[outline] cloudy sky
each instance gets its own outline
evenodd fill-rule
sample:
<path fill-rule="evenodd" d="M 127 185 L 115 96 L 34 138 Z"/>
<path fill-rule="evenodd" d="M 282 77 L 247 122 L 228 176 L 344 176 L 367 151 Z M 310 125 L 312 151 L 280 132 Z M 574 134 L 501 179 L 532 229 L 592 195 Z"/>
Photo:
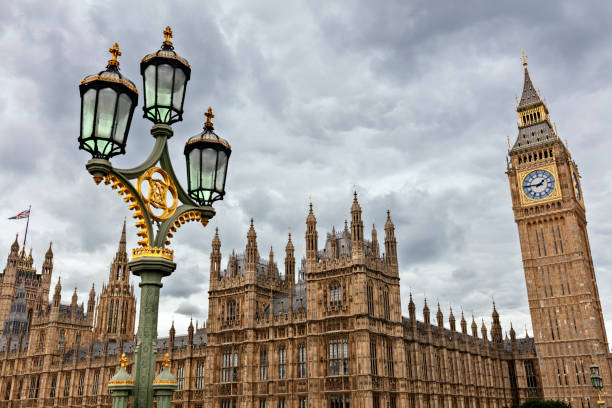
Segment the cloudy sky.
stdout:
<path fill-rule="evenodd" d="M 215 204 L 218 215 L 207 229 L 192 223 L 180 229 L 173 242 L 178 270 L 163 283 L 159 336 L 165 336 L 173 318 L 179 334 L 185 332 L 190 319 L 206 320 L 210 242 L 217 222 L 225 258 L 235 248 L 242 252 L 250 216 L 254 216 L 261 256 L 265 258 L 271 245 L 281 263 L 288 229 L 294 233 L 297 253 L 302 252 L 308 196 L 312 197 L 321 237 L 334 225 L 340 228 L 350 208 L 353 186 L 357 186 L 368 236 L 374 222 L 381 232 L 386 208 L 390 209 L 397 230 L 403 298 L 411 288 L 420 310 L 425 296 L 432 302 L 439 300 L 447 316 L 449 305 L 490 322 L 491 296 L 495 297 L 505 330 L 512 323 L 519 333 L 531 330 L 516 227 L 513 219 L 506 175 L 507 137 L 517 136 L 515 98 L 522 90 L 521 48 L 527 52 L 531 77 L 544 96 L 562 139 L 566 139 L 582 173 L 591 244 L 607 326 L 612 330 L 612 253 L 608 250 L 612 235 L 612 170 L 609 165 L 612 94 L 611 3 L 602 1 L 507 2 L 351 1 L 236 1 L 166 3 L 105 1 L 8 2 L 0 16 L 0 38 L 5 49 L 0 67 L 0 145 L 0 209 L 0 253 L 8 250 L 18 231 L 22 237 L 26 222 L 6 220 L 31 204 L 32 215 L 28 240 L 39 266 L 51 239 L 55 255 L 54 285 L 61 273 L 65 301 L 76 287 L 83 302 L 93 281 L 100 288 L 117 247 L 123 218 L 130 214 L 122 200 L 107 187 L 95 185 L 84 167 L 90 155 L 78 149 L 80 99 L 77 88 L 81 78 L 105 68 L 109 47 L 117 41 L 122 51 L 120 71 L 141 87 L 139 59 L 160 47 L 164 26 L 173 27 L 175 50 L 192 64 L 183 122 L 176 124 L 170 148 L 177 172 L 185 180 L 183 142 L 201 130 L 205 108 L 214 107 L 216 131 L 233 145 L 225 201 Z M 112 160 L 117 167 L 132 167 L 144 159 L 151 149 L 150 123 L 136 114 L 125 155 Z M 136 245 L 135 228 L 129 224 L 129 245 Z"/>

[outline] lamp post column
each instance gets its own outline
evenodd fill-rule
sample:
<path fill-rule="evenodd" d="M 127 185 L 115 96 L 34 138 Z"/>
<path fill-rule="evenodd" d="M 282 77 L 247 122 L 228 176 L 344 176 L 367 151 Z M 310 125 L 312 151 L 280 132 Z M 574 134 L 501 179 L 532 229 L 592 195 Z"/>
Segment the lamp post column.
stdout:
<path fill-rule="evenodd" d="M 134 275 L 140 276 L 141 280 L 139 284 L 141 291 L 139 321 L 135 352 L 135 377 L 134 408 L 151 408 L 153 404 L 153 383 L 156 363 L 157 345 L 157 331 L 160 288 L 163 286 L 161 282 L 162 278 L 171 274 L 176 269 L 176 264 L 170 260 L 161 257 L 143 256 L 132 260 L 128 265 Z"/>

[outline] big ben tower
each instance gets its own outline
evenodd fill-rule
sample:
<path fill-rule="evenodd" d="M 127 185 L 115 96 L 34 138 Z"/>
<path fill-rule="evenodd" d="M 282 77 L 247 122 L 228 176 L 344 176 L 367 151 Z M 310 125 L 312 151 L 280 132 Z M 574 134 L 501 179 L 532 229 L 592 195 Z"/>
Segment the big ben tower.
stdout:
<path fill-rule="evenodd" d="M 604 385 L 602 398 L 612 403 L 612 378 L 608 358 L 608 345 L 586 226 L 585 206 L 578 169 L 567 147 L 559 138 L 550 122 L 548 109 L 531 82 L 525 54 L 523 56 L 524 86 L 521 98 L 517 106 L 518 120 L 518 137 L 509 152 L 508 173 L 514 215 L 518 230 L 534 337 L 542 378 L 545 399 L 565 400 L 575 407 L 596 407 L 597 397 L 590 383 L 589 367 L 593 362 L 599 366 Z"/>

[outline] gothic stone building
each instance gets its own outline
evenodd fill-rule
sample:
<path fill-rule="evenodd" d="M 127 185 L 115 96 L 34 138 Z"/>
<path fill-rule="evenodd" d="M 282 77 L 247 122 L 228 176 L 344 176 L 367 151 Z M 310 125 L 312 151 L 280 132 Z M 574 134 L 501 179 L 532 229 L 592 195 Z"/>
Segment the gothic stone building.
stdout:
<path fill-rule="evenodd" d="M 255 228 L 251 220 L 244 253 L 232 252 L 226 267 L 222 268 L 221 241 L 217 230 L 210 255 L 209 314 L 205 327 L 189 325 L 186 336 L 177 336 L 173 324 L 168 337 L 158 339 L 158 370 L 164 354 L 170 354 L 172 372 L 179 382 L 172 406 L 183 408 L 314 408 L 393 408 L 397 407 L 458 408 L 502 407 L 531 398 L 561 398 L 576 407 L 596 407 L 596 397 L 589 384 L 588 366 L 594 361 L 599 363 L 606 386 L 611 383 L 608 348 L 586 231 L 584 205 L 576 165 L 550 126 L 548 111 L 534 89 L 525 65 L 525 86 L 519 108 L 519 137 L 509 153 L 508 173 L 515 217 L 518 227 L 535 338 L 518 338 L 510 326 L 510 337 L 504 337 L 497 310 L 493 304 L 490 330 L 482 322 L 479 329 L 473 317 L 469 326 L 462 312 L 458 325 L 451 309 L 446 322 L 438 304 L 433 322 L 427 302 L 423 306 L 423 322 L 416 319 L 416 306 L 409 296 L 408 317 L 402 316 L 397 247 L 393 222 L 388 212 L 381 246 L 375 227 L 366 240 L 360 207 L 356 194 L 351 207 L 351 219 L 339 233 L 333 228 L 319 248 L 317 222 L 311 205 L 306 219 L 305 256 L 297 267 L 291 235 L 285 248 L 284 271 L 280 271 L 271 250 L 267 260 L 260 257 Z M 49 248 L 40 275 L 34 270 L 32 258 L 15 241 L 10 250 L 5 270 L 0 277 L 0 315 L 4 320 L 0 342 L 0 407 L 111 407 L 107 383 L 118 367 L 121 352 L 127 355 L 132 370 L 134 351 L 135 297 L 128 278 L 125 227 L 106 283 L 98 299 L 92 286 L 87 306 L 78 304 L 76 290 L 69 305 L 61 303 L 61 284 L 59 280 L 50 303 L 49 290 L 54 258 Z"/>

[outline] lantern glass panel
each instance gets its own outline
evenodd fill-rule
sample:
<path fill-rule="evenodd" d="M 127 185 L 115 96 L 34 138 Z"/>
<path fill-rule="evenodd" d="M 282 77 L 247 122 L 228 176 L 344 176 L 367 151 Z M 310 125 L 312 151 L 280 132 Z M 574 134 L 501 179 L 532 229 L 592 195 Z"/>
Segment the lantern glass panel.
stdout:
<path fill-rule="evenodd" d="M 218 192 L 222 192 L 224 189 L 225 180 L 227 164 L 227 153 L 221 150 L 218 154 L 216 173 L 216 177 L 215 190 Z"/>
<path fill-rule="evenodd" d="M 167 107 L 171 107 L 172 91 L 174 68 L 168 64 L 160 64 L 157 69 L 157 101 L 159 116 L 163 122 L 167 122 L 169 119 L 169 110 Z"/>
<path fill-rule="evenodd" d="M 120 144 L 124 143 L 125 136 L 125 132 L 130 114 L 131 108 L 131 101 L 127 94 L 122 93 L 119 98 L 117 113 L 116 127 L 115 132 L 113 136 L 114 140 Z"/>
<path fill-rule="evenodd" d="M 216 167 L 216 158 L 217 154 L 216 151 L 211 148 L 207 148 L 202 151 L 201 178 L 201 187 L 207 190 L 212 190 L 214 187 L 214 179 Z M 211 191 L 206 191 L 204 199 L 206 200 L 210 200 Z"/>
<path fill-rule="evenodd" d="M 183 70 L 176 68 L 175 71 L 173 94 L 173 107 L 178 110 L 181 110 L 182 106 L 186 80 L 186 76 Z"/>
<path fill-rule="evenodd" d="M 99 91 L 98 96 L 97 110 L 95 123 L 96 131 L 96 136 L 98 139 L 98 150 L 100 154 L 107 155 L 111 153 L 113 145 L 112 142 L 112 133 L 114 129 L 114 123 L 117 95 L 116 91 L 110 88 L 104 88 Z"/>
<path fill-rule="evenodd" d="M 87 138 L 91 137 L 93 132 L 93 124 L 95 109 L 96 89 L 90 89 L 83 95 L 82 102 L 82 127 L 81 131 L 82 137 Z M 88 148 L 93 150 L 95 146 L 95 142 L 91 141 L 87 141 L 86 144 Z"/>
<path fill-rule="evenodd" d="M 155 104 L 156 75 L 156 65 L 151 65 L 146 68 L 144 75 L 145 79 L 145 109 Z M 153 116 L 154 114 L 149 113 L 149 116 Z"/>
<path fill-rule="evenodd" d="M 199 149 L 193 149 L 189 154 L 188 162 L 189 166 L 189 190 L 194 191 L 200 189 L 200 157 L 201 157 Z"/>

